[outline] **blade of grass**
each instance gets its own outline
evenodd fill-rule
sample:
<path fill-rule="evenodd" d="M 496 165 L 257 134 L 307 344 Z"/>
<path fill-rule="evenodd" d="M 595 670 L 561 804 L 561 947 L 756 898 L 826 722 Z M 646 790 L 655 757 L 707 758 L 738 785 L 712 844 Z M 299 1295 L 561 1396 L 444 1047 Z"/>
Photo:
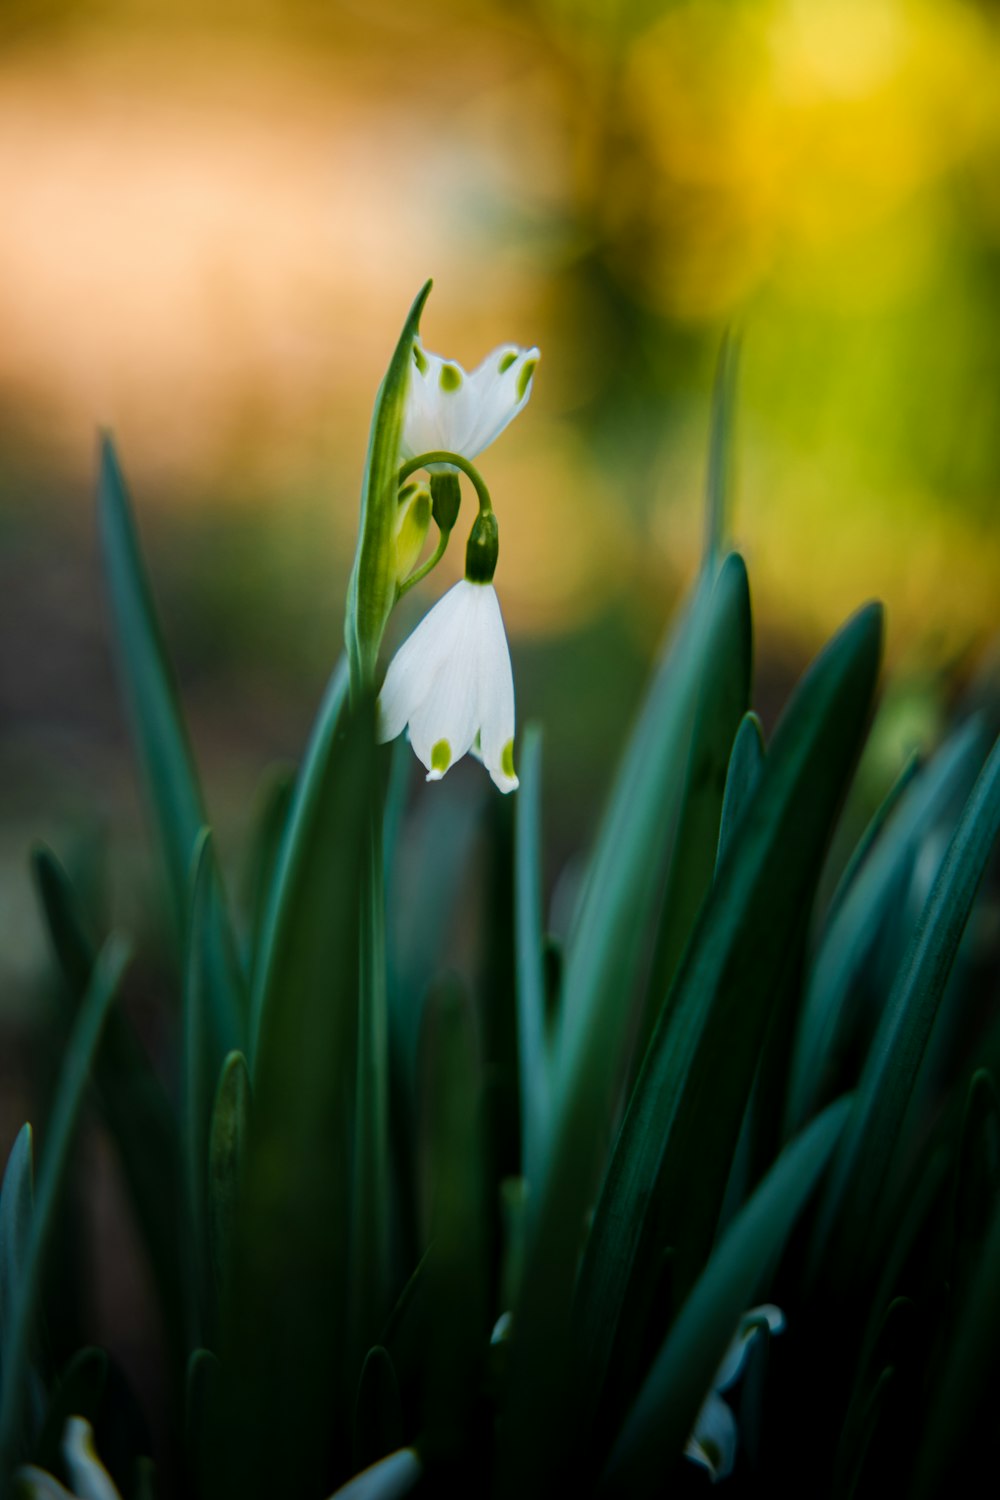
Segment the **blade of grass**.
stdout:
<path fill-rule="evenodd" d="M 0 1333 L 0 1366 L 3 1372 L 2 1404 L 0 1408 L 0 1476 L 5 1482 L 21 1452 L 25 1436 L 23 1429 L 30 1360 L 36 1332 L 44 1263 L 49 1248 L 57 1205 L 64 1187 L 71 1143 L 104 1024 L 118 990 L 127 960 L 127 948 L 113 935 L 101 950 L 71 1034 L 61 1068 L 39 1170 L 30 1223 L 30 1236 L 24 1247 L 17 1292 L 9 1321 Z"/>
<path fill-rule="evenodd" d="M 183 1360 L 186 1295 L 180 1260 L 181 1237 L 177 1225 L 183 1210 L 181 1155 L 178 1125 L 166 1093 L 124 1011 L 115 1006 L 108 1015 L 94 1064 L 94 1077 L 100 1104 L 117 1151 L 130 1201 L 158 1289 L 164 1325 L 176 1360 Z M 64 978 L 70 1014 L 76 1016 L 93 974 L 98 949 L 65 871 L 50 850 L 40 847 L 33 852 L 32 863 L 50 939 Z"/>
<path fill-rule="evenodd" d="M 255 965 L 252 995 L 249 1062 L 254 1070 L 261 1026 L 265 1011 L 278 1002 L 273 998 L 279 987 L 278 954 L 287 943 L 286 932 L 294 922 L 294 903 L 303 865 L 308 857 L 323 797 L 330 794 L 323 781 L 328 771 L 333 743 L 347 699 L 348 673 L 346 657 L 341 657 L 331 675 L 313 727 L 294 791 L 275 867 L 261 933 L 258 961 Z"/>
<path fill-rule="evenodd" d="M 100 534 L 117 650 L 136 752 L 158 835 L 176 934 L 181 941 L 186 927 L 189 877 L 196 841 L 207 820 L 176 686 L 143 563 L 126 486 L 111 437 L 105 433 L 101 443 L 99 495 Z M 247 999 L 219 871 L 214 863 L 211 877 L 210 952 L 212 1017 L 222 1053 L 245 1042 Z"/>
<path fill-rule="evenodd" d="M 252 988 L 276 868 L 293 800 L 295 785 L 294 769 L 283 766 L 271 773 L 258 797 L 256 813 L 253 822 L 253 837 L 242 884 L 246 930 L 245 934 L 246 966 Z"/>
<path fill-rule="evenodd" d="M 383 869 L 383 833 L 379 813 L 374 808 L 361 873 L 360 947 L 352 1207 L 352 1347 L 360 1362 L 391 1308 L 389 1117 L 389 1058 L 385 895 Z"/>
<path fill-rule="evenodd" d="M 836 814 L 863 741 L 877 675 L 881 640 L 881 611 L 872 605 L 853 617 L 818 657 L 796 690 L 774 736 L 753 797 L 722 865 L 654 1037 L 614 1150 L 584 1255 L 577 1301 L 578 1343 L 573 1366 L 585 1411 L 627 1396 L 641 1370 L 665 1245 L 670 1247 L 674 1302 L 685 1296 L 711 1244 L 761 1046 L 791 945 L 806 916 Z"/>
<path fill-rule="evenodd" d="M 707 568 L 716 565 L 723 554 L 727 529 L 727 507 L 729 498 L 731 459 L 733 444 L 732 436 L 741 341 L 731 328 L 724 335 L 719 353 L 714 384 L 706 491 L 706 528 L 704 554 Z"/>
<path fill-rule="evenodd" d="M 2 1410 L 6 1382 L 4 1363 L 4 1332 L 13 1326 L 23 1297 L 28 1275 L 27 1266 L 31 1241 L 34 1196 L 33 1185 L 33 1146 L 32 1127 L 27 1123 L 21 1127 L 7 1159 L 0 1196 L 0 1410 Z"/>
<path fill-rule="evenodd" d="M 607 1135 L 631 1017 L 623 996 L 630 994 L 640 958 L 642 938 L 657 895 L 683 777 L 699 685 L 730 640 L 736 622 L 744 616 L 747 585 L 743 562 L 735 555 L 725 562 L 714 585 L 705 578 L 673 635 L 623 759 L 597 843 L 567 956 L 558 1029 L 554 1043 L 552 1128 L 537 1192 L 530 1200 L 525 1266 L 510 1348 L 509 1406 L 501 1458 L 506 1489 L 522 1486 L 530 1469 L 530 1489 L 540 1494 L 549 1482 L 548 1461 L 558 1468 L 568 1414 L 556 1415 L 551 1396 L 563 1389 L 574 1272 L 601 1147 Z"/>
<path fill-rule="evenodd" d="M 700 685 L 674 840 L 662 898 L 645 1004 L 639 1026 L 635 1056 L 640 1066 L 670 986 L 713 877 L 729 765 L 737 731 L 750 699 L 752 668 L 752 624 L 749 595 L 744 593 L 731 621 L 725 648 L 713 660 Z"/>
<path fill-rule="evenodd" d="M 765 750 L 762 726 L 757 714 L 749 710 L 741 719 L 733 744 L 726 777 L 724 795 L 719 827 L 716 860 L 716 871 L 728 852 L 736 830 L 758 782 L 764 761 Z"/>
<path fill-rule="evenodd" d="M 208 1174 L 209 1242 L 218 1295 L 221 1302 L 229 1284 L 233 1242 L 242 1180 L 250 1133 L 251 1096 L 249 1074 L 245 1057 L 234 1051 L 224 1061 L 218 1081 L 212 1114 L 208 1153 Z"/>
<path fill-rule="evenodd" d="M 349 1346 L 352 1140 L 356 1066 L 361 868 L 370 835 L 375 786 L 374 706 L 370 699 L 340 718 L 345 673 L 338 673 L 320 717 L 300 783 L 279 874 L 253 1076 L 253 1122 L 235 1233 L 222 1351 L 222 1389 L 207 1492 L 253 1499 L 278 1493 L 327 1494 L 350 1466 L 350 1413 L 361 1365 Z"/>
<path fill-rule="evenodd" d="M 421 1451 L 427 1459 L 454 1463 L 464 1453 L 474 1463 L 478 1444 L 484 1442 L 482 1392 L 489 1331 L 487 1299 L 487 1209 L 484 1144 L 481 1127 L 481 1070 L 467 998 L 459 984 L 450 981 L 434 989 L 426 1013 L 426 1174 L 431 1251 L 426 1264 L 426 1289 L 431 1336 L 425 1349 L 421 1385 Z"/>
<path fill-rule="evenodd" d="M 531 724 L 524 732 L 520 757 L 520 786 L 515 813 L 515 923 L 517 990 L 519 1086 L 523 1174 L 529 1183 L 537 1183 L 548 1122 L 549 1107 L 549 1070 L 542 909 L 541 809 L 542 741 L 540 728 Z"/>
<path fill-rule="evenodd" d="M 976 720 L 962 727 L 903 793 L 894 813 L 882 827 L 886 810 L 880 809 L 874 820 L 883 830 L 850 884 L 842 882 L 814 959 L 798 1030 L 790 1076 L 786 1134 L 801 1126 L 820 1098 L 823 1080 L 832 1074 L 831 1058 L 841 1056 L 850 1015 L 847 1004 L 851 992 L 864 974 L 875 940 L 886 928 L 903 882 L 909 879 L 919 845 L 958 793 L 964 795 L 971 785 L 982 754 L 982 728 Z"/>

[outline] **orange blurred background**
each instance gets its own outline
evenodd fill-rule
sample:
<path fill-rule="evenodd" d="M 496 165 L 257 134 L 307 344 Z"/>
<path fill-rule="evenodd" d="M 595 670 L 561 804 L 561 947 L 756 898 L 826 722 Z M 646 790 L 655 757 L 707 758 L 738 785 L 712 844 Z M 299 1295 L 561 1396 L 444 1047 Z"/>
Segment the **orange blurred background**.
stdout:
<path fill-rule="evenodd" d="M 540 344 L 543 357 L 529 409 L 482 460 L 501 523 L 500 593 L 513 641 L 521 715 L 546 724 L 554 815 L 564 843 L 583 840 L 660 631 L 699 554 L 712 366 L 726 326 L 743 332 L 732 530 L 751 567 L 764 707 L 854 605 L 875 594 L 889 604 L 888 656 L 900 684 L 891 749 L 932 738 L 949 695 L 982 657 L 1000 621 L 1000 17 L 985 0 L 545 0 L 225 4 L 8 1 L 0 15 L 0 881 L 7 899 L 0 949 L 14 978 L 32 972 L 40 942 L 22 859 L 30 836 L 101 825 L 129 869 L 138 814 L 112 674 L 91 515 L 96 426 L 113 427 L 129 478 L 215 814 L 234 851 L 263 766 L 296 754 L 337 651 L 372 399 L 411 297 L 429 273 L 436 282 L 423 324 L 426 345 L 470 365 L 503 340 Z M 439 592 L 453 559 L 407 603 L 407 620 Z"/>

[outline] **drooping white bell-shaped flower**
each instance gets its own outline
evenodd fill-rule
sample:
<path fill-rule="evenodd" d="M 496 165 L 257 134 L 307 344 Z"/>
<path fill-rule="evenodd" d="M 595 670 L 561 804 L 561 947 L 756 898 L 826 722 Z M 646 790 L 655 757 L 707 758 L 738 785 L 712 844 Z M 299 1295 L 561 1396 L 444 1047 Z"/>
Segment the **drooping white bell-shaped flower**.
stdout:
<path fill-rule="evenodd" d="M 470 460 L 487 448 L 527 403 L 540 350 L 505 344 L 491 352 L 473 372 L 467 372 L 458 364 L 425 350 L 417 337 L 413 347 L 413 363 L 405 408 L 401 444 L 401 460 L 444 449 Z"/>
<path fill-rule="evenodd" d="M 408 727 L 411 746 L 428 771 L 427 780 L 440 780 L 451 766 L 471 749 L 481 758 L 496 786 L 505 794 L 519 786 L 513 763 L 514 691 L 509 649 L 496 592 L 490 582 L 476 582 L 467 578 L 455 584 L 429 612 L 392 658 L 378 701 L 378 740 L 390 741 Z"/>
<path fill-rule="evenodd" d="M 763 1304 L 745 1313 L 716 1373 L 709 1393 L 699 1412 L 685 1448 L 686 1456 L 707 1470 L 713 1483 L 728 1476 L 734 1467 L 738 1441 L 737 1422 L 732 1410 L 721 1394 L 735 1383 L 742 1372 L 754 1340 L 765 1322 L 771 1334 L 781 1333 L 785 1325 L 784 1314 L 774 1304 Z"/>
<path fill-rule="evenodd" d="M 79 1415 L 67 1418 L 62 1441 L 63 1457 L 72 1487 L 70 1492 L 49 1473 L 34 1466 L 23 1466 L 17 1472 L 17 1480 L 23 1492 L 34 1500 L 121 1500 L 119 1492 L 97 1455 L 92 1427 L 88 1421 Z"/>

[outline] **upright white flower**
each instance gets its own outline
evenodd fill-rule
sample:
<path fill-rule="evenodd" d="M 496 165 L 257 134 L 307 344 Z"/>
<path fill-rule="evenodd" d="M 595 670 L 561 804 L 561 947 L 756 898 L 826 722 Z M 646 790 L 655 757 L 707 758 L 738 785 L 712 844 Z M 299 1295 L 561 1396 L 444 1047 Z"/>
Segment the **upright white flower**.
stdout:
<path fill-rule="evenodd" d="M 733 1470 L 738 1442 L 737 1424 L 732 1410 L 721 1394 L 735 1384 L 745 1365 L 752 1344 L 764 1322 L 772 1334 L 780 1333 L 786 1324 L 781 1309 L 770 1303 L 753 1308 L 744 1314 L 739 1327 L 714 1377 L 711 1389 L 698 1415 L 685 1449 L 685 1455 L 706 1469 L 713 1483 L 725 1477 Z"/>
<path fill-rule="evenodd" d="M 464 579 L 453 586 L 428 613 L 392 659 L 378 701 L 378 741 L 390 741 L 408 727 L 411 747 L 427 769 L 429 781 L 440 780 L 452 764 L 472 749 L 482 760 L 499 790 L 509 793 L 518 786 L 513 760 L 514 692 L 509 650 L 498 600 L 492 584 Z"/>
<path fill-rule="evenodd" d="M 458 364 L 424 350 L 418 337 L 413 346 L 413 365 L 404 416 L 400 458 L 404 461 L 424 453 L 443 450 L 456 453 L 470 460 L 487 448 L 524 406 L 529 399 L 534 371 L 540 356 L 538 349 L 505 344 L 494 350 L 469 374 Z"/>

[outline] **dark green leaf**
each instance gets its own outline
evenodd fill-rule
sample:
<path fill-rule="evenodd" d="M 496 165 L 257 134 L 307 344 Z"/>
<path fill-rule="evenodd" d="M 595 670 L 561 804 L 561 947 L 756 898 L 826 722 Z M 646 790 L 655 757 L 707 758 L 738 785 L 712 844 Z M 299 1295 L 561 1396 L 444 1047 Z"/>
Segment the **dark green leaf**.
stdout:
<path fill-rule="evenodd" d="M 524 733 L 520 757 L 520 785 L 515 812 L 515 919 L 520 1110 L 523 1172 L 529 1182 L 537 1182 L 549 1112 L 549 1070 L 542 909 L 541 800 L 542 743 L 540 728 L 531 724 Z"/>
<path fill-rule="evenodd" d="M 354 1467 L 361 1471 L 400 1447 L 403 1442 L 403 1422 L 399 1386 L 391 1358 L 384 1347 L 377 1345 L 370 1349 L 365 1359 L 358 1388 L 354 1422 Z"/>
<path fill-rule="evenodd" d="M 331 793 L 324 780 L 329 776 L 334 739 L 346 704 L 348 681 L 347 659 L 341 656 L 329 680 L 295 786 L 268 897 L 253 980 L 250 1067 L 256 1068 L 256 1051 L 266 1010 L 281 1002 L 274 997 L 280 994 L 282 979 L 279 960 L 288 952 L 290 930 L 294 930 L 298 892 L 315 843 L 317 822 Z"/>
<path fill-rule="evenodd" d="M 95 1347 L 88 1347 L 78 1351 L 69 1362 L 58 1380 L 49 1402 L 42 1431 L 31 1459 L 41 1468 L 51 1471 L 61 1467 L 62 1443 L 66 1422 L 72 1415 L 82 1416 L 94 1426 L 97 1422 L 108 1382 L 109 1360 L 105 1351 Z"/>
<path fill-rule="evenodd" d="M 375 787 L 374 704 L 368 699 L 351 712 L 341 712 L 346 674 L 339 670 L 326 698 L 303 769 L 278 872 L 259 1010 L 258 1042 L 253 1067 L 253 1124 L 240 1197 L 224 1332 L 220 1417 L 212 1447 L 210 1493 L 238 1494 L 247 1500 L 279 1493 L 324 1494 L 350 1466 L 350 1417 L 361 1361 L 348 1344 L 350 1224 L 353 1112 L 356 1067 L 360 897 L 359 878 L 371 834 Z"/>
<path fill-rule="evenodd" d="M 228 1280 L 240 1188 L 249 1139 L 251 1100 L 250 1081 L 246 1060 L 241 1053 L 233 1052 L 225 1059 L 218 1082 L 212 1114 L 208 1153 L 208 1184 L 209 1236 L 212 1262 L 219 1296 L 223 1297 Z"/>
<path fill-rule="evenodd" d="M 884 933 L 902 884 L 910 876 L 919 846 L 958 792 L 964 795 L 971 783 L 981 754 L 982 732 L 977 721 L 964 725 L 903 793 L 895 812 L 886 823 L 884 808 L 874 818 L 882 833 L 871 842 L 869 855 L 848 885 L 842 881 L 814 960 L 802 1012 L 792 1065 L 786 1129 L 790 1132 L 801 1125 L 821 1097 L 824 1080 L 836 1076 L 832 1060 L 841 1057 L 851 1016 L 846 1002 L 865 973 L 876 940 Z"/>
<path fill-rule="evenodd" d="M 383 869 L 383 834 L 379 815 L 374 808 L 359 878 L 361 886 L 358 1035 L 356 1075 L 351 1219 L 352 1233 L 352 1308 L 354 1323 L 350 1342 L 360 1357 L 391 1308 L 389 1117 L 389 1057 L 385 895 Z"/>
<path fill-rule="evenodd" d="M 511 1344 L 510 1407 L 502 1457 L 507 1488 L 519 1484 L 530 1463 L 533 1483 L 540 1490 L 549 1484 L 542 1453 L 557 1451 L 566 1438 L 550 1399 L 565 1388 L 567 1342 L 574 1274 L 601 1149 L 606 1140 L 634 1009 L 622 999 L 630 994 L 641 957 L 643 940 L 661 883 L 681 790 L 700 683 L 728 646 L 745 613 L 747 583 L 741 559 L 727 558 L 715 584 L 704 578 L 669 645 L 623 759 L 596 846 L 566 958 L 558 1027 L 553 1047 L 553 1123 L 538 1189 L 531 1197 L 525 1270 Z"/>
<path fill-rule="evenodd" d="M 116 1005 L 108 1015 L 93 1068 L 100 1103 L 117 1150 L 133 1210 L 159 1290 L 164 1326 L 177 1354 L 184 1346 L 186 1293 L 181 1272 L 179 1219 L 183 1216 L 180 1145 L 177 1121 L 161 1084 L 125 1013 Z M 50 851 L 41 847 L 34 852 L 33 866 L 52 943 L 64 975 L 71 1017 L 77 1013 L 93 971 L 97 951 L 66 873 Z"/>
<path fill-rule="evenodd" d="M 185 1386 L 184 1435 L 187 1460 L 192 1472 L 202 1480 L 207 1468 L 213 1435 L 213 1405 L 217 1398 L 220 1375 L 220 1363 L 216 1355 L 208 1348 L 197 1348 L 192 1351 L 188 1362 Z"/>
<path fill-rule="evenodd" d="M 28 1240 L 25 1245 L 23 1223 L 17 1218 L 12 1238 L 19 1245 L 17 1291 L 9 1320 L 0 1331 L 0 1368 L 4 1377 L 0 1404 L 0 1476 L 7 1476 L 26 1439 L 23 1426 L 31 1360 L 36 1333 L 44 1266 L 56 1212 L 65 1181 L 72 1139 L 104 1023 L 117 992 L 128 956 L 122 941 L 112 936 L 102 948 L 68 1042 L 59 1077 L 38 1174 Z M 25 1201 L 23 1186 L 14 1196 L 23 1205 Z M 20 1172 L 27 1144 L 19 1147 Z M 9 1263 L 5 1236 L 3 1263 Z"/>
<path fill-rule="evenodd" d="M 663 1247 L 673 1247 L 672 1272 L 676 1298 L 685 1296 L 711 1244 L 740 1127 L 768 1023 L 790 952 L 804 924 L 834 819 L 862 743 L 876 681 L 881 637 L 881 611 L 871 606 L 854 617 L 820 655 L 798 687 L 775 734 L 755 791 L 719 872 L 650 1048 L 614 1151 L 584 1257 L 578 1299 L 580 1350 L 576 1369 L 591 1408 L 599 1399 L 614 1348 L 614 1392 L 627 1396 L 641 1367 L 651 1307 L 655 1298 Z"/>
<path fill-rule="evenodd" d="M 357 549 L 349 587 L 345 624 L 345 638 L 353 692 L 373 690 L 379 646 L 396 597 L 394 527 L 397 505 L 397 480 L 405 404 L 413 357 L 413 343 L 419 329 L 420 317 L 432 284 L 428 280 L 416 298 L 407 317 L 375 402 L 362 495 Z"/>
<path fill-rule="evenodd" d="M 831 1106 L 782 1152 L 773 1167 L 726 1232 L 693 1287 L 646 1378 L 616 1444 L 605 1477 L 607 1491 L 635 1499 L 661 1493 L 668 1465 L 679 1456 L 740 1318 L 759 1292 L 761 1279 L 780 1250 L 828 1162 L 848 1116 L 849 1102 L 846 1098 Z"/>
<path fill-rule="evenodd" d="M 711 883 L 716 862 L 727 777 L 737 731 L 750 699 L 752 669 L 752 624 L 749 595 L 746 591 L 739 595 L 718 649 L 706 665 L 700 686 L 673 846 L 659 916 L 645 1008 L 640 1021 L 636 1057 L 641 1063 L 682 954 Z"/>
<path fill-rule="evenodd" d="M 197 839 L 207 820 L 173 675 L 142 559 L 125 484 L 110 435 L 102 437 L 99 500 L 101 541 L 124 692 L 129 709 L 135 745 L 158 835 L 178 937 L 185 933 L 190 872 Z M 221 1055 L 231 1048 L 244 1046 L 247 1000 L 219 872 L 212 864 L 208 951 L 212 974 L 210 988 L 213 1019 Z"/>
<path fill-rule="evenodd" d="M 18 1316 L 18 1309 L 29 1286 L 29 1261 L 33 1216 L 33 1142 L 31 1125 L 26 1123 L 21 1128 L 7 1159 L 0 1196 L 0 1411 L 2 1407 L 6 1385 L 4 1362 L 6 1335 Z"/>
<path fill-rule="evenodd" d="M 872 1232 L 879 1215 L 888 1173 L 930 1033 L 972 905 L 1000 827 L 1000 743 L 998 739 L 970 795 L 881 1018 L 856 1094 L 853 1109 L 824 1193 L 814 1235 L 812 1265 L 825 1261 L 834 1284 L 848 1285 L 873 1245 Z"/>
<path fill-rule="evenodd" d="M 995 1487 L 996 1466 L 995 1447 L 988 1439 L 995 1416 L 996 1359 L 1000 1338 L 1000 1277 L 996 1274 L 1000 1258 L 1000 1206 L 995 1211 L 972 1284 L 962 1298 L 954 1334 L 942 1360 L 938 1362 L 932 1386 L 927 1421 L 914 1465 L 913 1500 L 936 1500 L 945 1494 L 990 1494 Z"/>
<path fill-rule="evenodd" d="M 258 799 L 257 811 L 253 824 L 253 837 L 243 881 L 244 899 L 247 927 L 246 939 L 247 957 L 246 965 L 252 984 L 280 851 L 292 804 L 295 786 L 295 770 L 284 766 L 270 774 Z"/>
<path fill-rule="evenodd" d="M 487 1205 L 484 1174 L 484 1146 L 480 1117 L 482 1085 L 471 1017 L 464 991 L 452 981 L 433 990 L 426 1012 L 426 1193 L 432 1249 L 426 1267 L 430 1335 L 424 1353 L 422 1451 L 430 1457 L 449 1457 L 472 1440 L 482 1379 L 482 1365 L 490 1333 L 486 1299 L 487 1253 Z"/>
<path fill-rule="evenodd" d="M 735 832 L 756 786 L 764 762 L 765 750 L 762 726 L 757 714 L 749 710 L 741 719 L 733 744 L 726 776 L 724 797 L 720 819 L 716 863 L 718 868 L 729 849 Z"/>

